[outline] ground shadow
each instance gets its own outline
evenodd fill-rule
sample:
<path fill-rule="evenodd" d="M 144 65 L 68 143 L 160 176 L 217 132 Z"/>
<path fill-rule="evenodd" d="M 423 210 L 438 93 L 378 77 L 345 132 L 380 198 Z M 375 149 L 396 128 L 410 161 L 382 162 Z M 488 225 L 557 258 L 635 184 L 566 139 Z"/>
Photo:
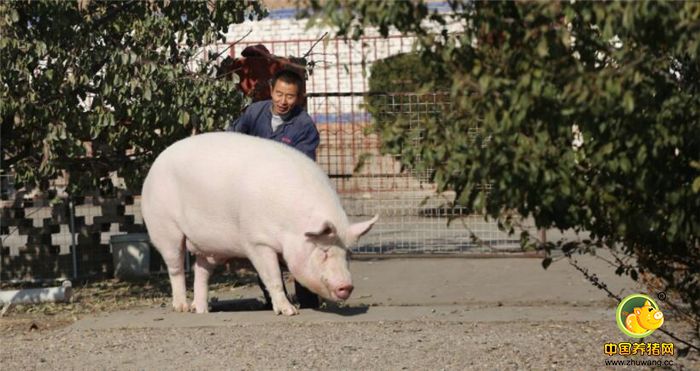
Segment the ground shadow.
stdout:
<path fill-rule="evenodd" d="M 264 301 L 254 298 L 240 298 L 242 299 L 212 300 L 209 304 L 210 312 L 234 312 L 257 311 L 272 311 L 271 307 L 265 305 Z M 315 311 L 349 317 L 364 314 L 368 312 L 369 306 L 365 305 L 351 306 L 339 306 L 333 303 L 327 303 L 320 308 L 312 310 Z"/>
<path fill-rule="evenodd" d="M 355 316 L 367 313 L 369 310 L 369 306 L 365 305 L 353 306 L 351 307 L 347 306 L 341 307 L 334 305 L 328 305 L 321 308 L 314 310 L 325 313 L 330 313 L 348 317 Z"/>
<path fill-rule="evenodd" d="M 253 298 L 246 298 L 244 299 L 236 299 L 224 300 L 210 301 L 210 312 L 231 312 L 252 311 L 256 311 L 271 310 L 271 308 L 266 308 L 265 303 L 260 300 Z"/>

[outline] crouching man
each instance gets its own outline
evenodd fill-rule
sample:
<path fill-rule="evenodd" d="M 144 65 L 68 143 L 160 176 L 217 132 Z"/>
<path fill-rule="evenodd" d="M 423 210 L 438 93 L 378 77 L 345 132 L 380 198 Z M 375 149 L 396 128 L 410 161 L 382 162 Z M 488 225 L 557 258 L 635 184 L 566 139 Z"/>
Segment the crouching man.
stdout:
<path fill-rule="evenodd" d="M 252 103 L 238 119 L 234 121 L 227 127 L 227 131 L 236 132 L 274 140 L 291 146 L 302 152 L 315 161 L 320 138 L 316 125 L 308 114 L 301 106 L 303 95 L 303 78 L 296 73 L 290 70 L 283 69 L 274 74 L 270 84 L 271 99 Z M 301 308 L 317 308 L 320 304 L 317 296 L 295 281 L 295 292 Z M 271 300 L 268 292 L 260 278 L 259 283 L 263 290 L 267 306 L 271 307 Z"/>

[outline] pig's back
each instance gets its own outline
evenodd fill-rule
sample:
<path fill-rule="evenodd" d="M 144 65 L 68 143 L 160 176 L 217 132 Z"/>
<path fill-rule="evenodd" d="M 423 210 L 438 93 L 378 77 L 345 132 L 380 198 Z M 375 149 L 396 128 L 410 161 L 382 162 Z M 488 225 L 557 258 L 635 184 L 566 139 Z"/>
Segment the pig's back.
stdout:
<path fill-rule="evenodd" d="M 313 172 L 315 176 L 324 176 L 323 172 L 317 173 L 315 163 L 300 152 L 286 145 L 270 140 L 242 134 L 225 132 L 216 132 L 197 135 L 178 141 L 169 147 L 157 158 L 156 162 L 163 161 L 176 166 L 187 164 L 187 169 L 192 170 L 206 172 L 212 169 L 225 169 L 229 172 L 246 172 L 250 176 L 259 176 L 267 172 L 257 172 L 256 169 L 265 170 L 278 170 L 286 168 L 293 164 L 298 169 L 306 169 L 309 174 Z"/>
<path fill-rule="evenodd" d="M 166 208 L 167 214 L 173 218 L 191 240 L 207 245 L 219 245 L 242 233 L 253 233 L 265 229 L 272 233 L 278 233 L 280 228 L 297 228 L 312 214 L 325 214 L 344 225 L 344 213 L 325 173 L 310 159 L 296 149 L 274 141 L 235 133 L 221 132 L 202 134 L 184 139 L 170 146 L 157 157 L 144 183 L 144 196 L 150 192 L 152 198 L 160 198 L 159 208 Z"/>

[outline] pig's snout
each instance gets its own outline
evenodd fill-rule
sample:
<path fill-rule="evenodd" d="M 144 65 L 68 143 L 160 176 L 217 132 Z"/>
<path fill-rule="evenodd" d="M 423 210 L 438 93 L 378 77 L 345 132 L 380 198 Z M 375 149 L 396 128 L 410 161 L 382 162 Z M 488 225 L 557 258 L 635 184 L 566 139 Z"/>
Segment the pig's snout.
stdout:
<path fill-rule="evenodd" d="M 351 285 L 345 285 L 340 287 L 335 290 L 335 296 L 342 300 L 345 300 L 349 298 L 354 288 L 354 286 L 350 284 Z"/>

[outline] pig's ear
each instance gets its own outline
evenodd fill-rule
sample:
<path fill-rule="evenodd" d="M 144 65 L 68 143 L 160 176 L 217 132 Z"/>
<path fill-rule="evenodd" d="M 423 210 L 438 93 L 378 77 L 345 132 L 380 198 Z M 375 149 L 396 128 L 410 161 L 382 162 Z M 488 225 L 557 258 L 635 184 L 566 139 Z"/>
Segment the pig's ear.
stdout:
<path fill-rule="evenodd" d="M 352 224 L 349 228 L 349 235 L 356 239 L 369 232 L 373 225 L 378 221 L 379 215 L 377 214 L 370 220 L 363 222 Z"/>
<path fill-rule="evenodd" d="M 310 230 L 305 233 L 306 236 L 312 238 L 316 238 L 324 236 L 333 236 L 337 234 L 337 231 L 334 225 L 329 221 L 325 221 L 316 227 L 312 227 Z"/>

